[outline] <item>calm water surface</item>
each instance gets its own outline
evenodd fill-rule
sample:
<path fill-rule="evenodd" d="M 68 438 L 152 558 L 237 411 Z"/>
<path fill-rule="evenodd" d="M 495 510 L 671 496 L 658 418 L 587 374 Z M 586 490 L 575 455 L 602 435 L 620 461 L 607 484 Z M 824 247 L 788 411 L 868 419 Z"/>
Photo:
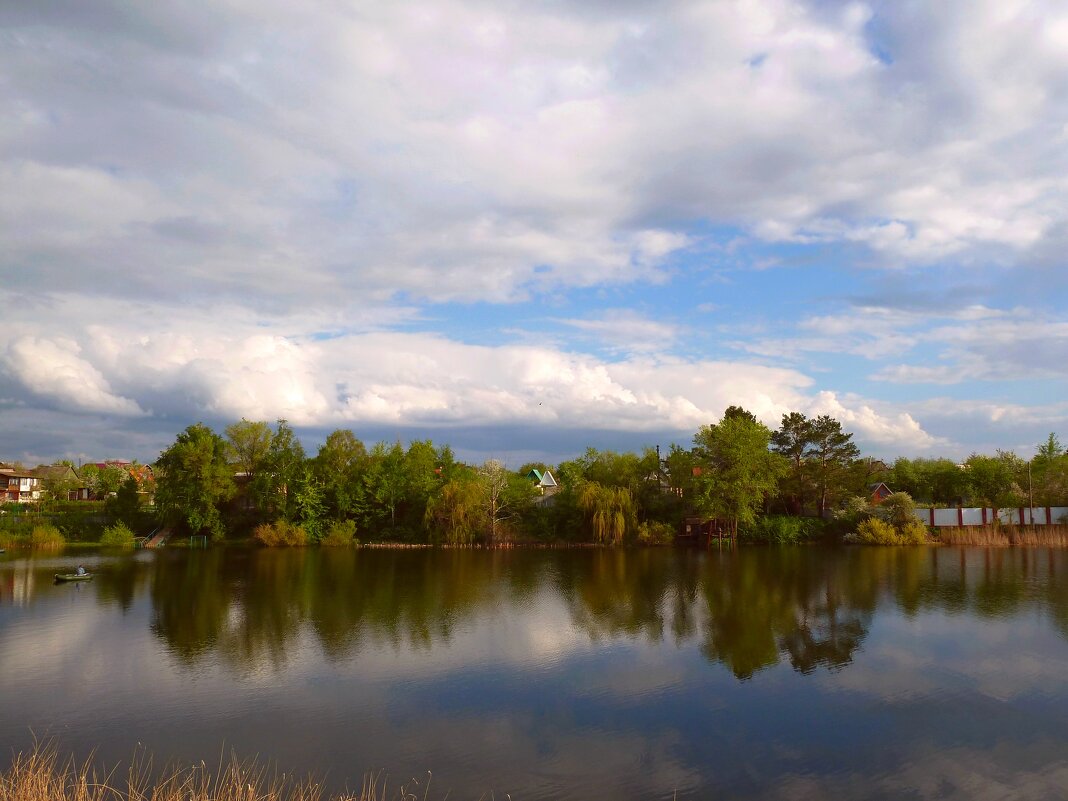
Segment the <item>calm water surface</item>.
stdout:
<path fill-rule="evenodd" d="M 1062 550 L 798 549 L 483 552 L 178 550 L 121 555 L 0 556 L 0 763 L 43 734 L 82 756 L 94 749 L 107 762 L 128 758 L 140 743 L 160 760 L 211 761 L 224 749 L 271 758 L 280 770 L 313 771 L 335 789 L 358 784 L 366 769 L 381 768 L 397 779 L 433 772 L 433 797 L 539 799 L 778 798 L 1053 798 L 1068 794 L 1068 552 Z M 81 562 L 99 575 L 88 585 L 52 585 L 52 573 Z"/>

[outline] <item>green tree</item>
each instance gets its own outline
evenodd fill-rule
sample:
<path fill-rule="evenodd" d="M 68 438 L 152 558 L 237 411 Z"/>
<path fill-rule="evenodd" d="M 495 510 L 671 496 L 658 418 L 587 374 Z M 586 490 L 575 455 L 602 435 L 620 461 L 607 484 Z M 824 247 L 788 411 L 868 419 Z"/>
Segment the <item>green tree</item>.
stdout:
<path fill-rule="evenodd" d="M 372 519 L 371 525 L 363 527 L 372 529 L 381 523 L 381 516 L 378 511 L 383 510 L 387 513 L 390 529 L 396 529 L 397 519 L 397 508 L 407 493 L 408 477 L 405 467 L 405 454 L 402 445 L 398 442 L 387 449 L 383 443 L 377 443 L 372 449 L 363 480 L 369 502 L 368 516 Z"/>
<path fill-rule="evenodd" d="M 809 461 L 814 454 L 814 424 L 805 415 L 797 412 L 783 415 L 780 428 L 771 435 L 772 448 L 789 462 L 789 472 L 784 475 L 783 484 L 783 494 L 786 498 L 789 511 L 795 514 L 803 514 L 811 482 L 809 474 Z"/>
<path fill-rule="evenodd" d="M 83 466 L 80 474 L 83 482 L 95 498 L 102 499 L 107 499 L 111 494 L 115 493 L 129 474 L 119 466 L 111 464 L 105 464 L 101 467 L 91 463 Z"/>
<path fill-rule="evenodd" d="M 584 481 L 578 490 L 578 506 L 585 513 L 594 541 L 602 543 L 620 544 L 636 526 L 636 519 L 633 500 L 629 488 L 606 486 L 594 481 Z"/>
<path fill-rule="evenodd" d="M 1026 464 L 1013 453 L 999 450 L 994 457 L 973 453 L 965 462 L 968 480 L 971 488 L 973 501 L 998 509 L 1022 505 L 1026 505 L 1025 494 L 1020 485 L 1019 478 L 1026 473 Z"/>
<path fill-rule="evenodd" d="M 893 490 L 906 492 L 916 500 L 929 503 L 955 504 L 963 501 L 964 496 L 969 495 L 969 485 L 967 473 L 951 459 L 914 459 L 899 458 L 894 464 L 887 479 L 887 483 Z"/>
<path fill-rule="evenodd" d="M 1035 503 L 1039 505 L 1060 505 L 1068 501 L 1068 456 L 1054 432 L 1050 434 L 1046 442 L 1041 445 L 1032 461 L 1032 474 L 1031 481 Z"/>
<path fill-rule="evenodd" d="M 223 535 L 219 505 L 233 496 L 234 488 L 231 469 L 227 461 L 226 442 L 201 422 L 190 426 L 178 435 L 174 444 L 164 451 L 155 463 L 156 487 L 155 501 L 158 515 L 165 524 L 181 527 L 193 534 L 208 532 L 214 539 Z"/>
<path fill-rule="evenodd" d="M 270 451 L 273 435 L 267 421 L 250 421 L 243 418 L 238 422 L 229 425 L 225 430 L 229 454 L 233 461 L 237 470 L 244 473 L 251 484 L 261 469 Z"/>
<path fill-rule="evenodd" d="M 269 520 L 283 519 L 293 523 L 297 518 L 297 511 L 294 502 L 294 492 L 303 474 L 305 464 L 305 452 L 299 440 L 285 419 L 279 419 L 266 454 L 251 484 L 252 494 L 261 513 Z"/>
<path fill-rule="evenodd" d="M 119 488 L 114 497 L 109 498 L 105 504 L 105 509 L 110 516 L 129 527 L 136 527 L 141 517 L 141 503 L 138 483 L 135 477 L 130 474 Z"/>
<path fill-rule="evenodd" d="M 695 478 L 695 506 L 704 516 L 724 520 L 732 536 L 737 536 L 738 526 L 752 524 L 766 496 L 774 491 L 778 480 L 785 470 L 784 458 L 769 450 L 771 432 L 743 410 L 737 410 L 729 416 L 725 414 L 720 424 L 704 426 L 694 437 L 696 459 L 701 471 Z"/>
<path fill-rule="evenodd" d="M 327 437 L 313 461 L 313 470 L 323 489 L 328 514 L 336 519 L 342 519 L 356 514 L 360 507 L 363 496 L 360 472 L 366 466 L 367 449 L 351 430 L 336 430 Z"/>
<path fill-rule="evenodd" d="M 44 469 L 43 485 L 49 499 L 53 501 L 66 501 L 71 493 L 83 485 L 74 469 L 68 464 L 60 463 Z"/>
<path fill-rule="evenodd" d="M 425 522 L 432 540 L 442 539 L 451 544 L 467 544 L 474 541 L 486 529 L 485 514 L 486 510 L 484 490 L 479 476 L 472 470 L 459 471 L 430 499 L 425 512 Z"/>
<path fill-rule="evenodd" d="M 664 460 L 665 468 L 670 488 L 683 497 L 687 497 L 692 493 L 694 473 L 696 462 L 693 452 L 676 444 L 672 443 Z"/>
<path fill-rule="evenodd" d="M 821 518 L 832 501 L 841 495 L 847 481 L 849 467 L 859 456 L 859 450 L 852 440 L 852 434 L 842 430 L 841 423 L 828 415 L 822 415 L 811 421 L 811 439 L 812 445 L 809 459 L 812 466 L 812 476 L 816 487 L 817 513 Z"/>
<path fill-rule="evenodd" d="M 488 460 L 478 469 L 478 474 L 483 502 L 488 539 L 491 544 L 501 539 L 518 519 L 528 511 L 533 502 L 535 491 L 533 484 L 526 479 L 525 475 L 510 471 L 498 460 Z"/>
<path fill-rule="evenodd" d="M 292 501 L 293 522 L 297 522 L 314 543 L 322 539 L 324 520 L 326 511 L 325 494 L 322 485 L 312 471 L 309 465 L 303 465 L 293 486 Z"/>
<path fill-rule="evenodd" d="M 423 525 L 427 504 L 443 483 L 439 473 L 440 465 L 440 455 L 430 440 L 417 440 L 410 443 L 403 460 L 403 470 L 405 474 L 404 489 L 401 499 L 404 526 L 411 532 L 417 532 Z"/>

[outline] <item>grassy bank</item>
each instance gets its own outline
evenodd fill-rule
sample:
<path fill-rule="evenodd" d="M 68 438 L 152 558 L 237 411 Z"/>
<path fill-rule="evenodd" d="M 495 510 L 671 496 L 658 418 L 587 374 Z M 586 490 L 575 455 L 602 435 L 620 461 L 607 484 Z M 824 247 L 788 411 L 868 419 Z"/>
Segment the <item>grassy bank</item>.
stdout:
<path fill-rule="evenodd" d="M 312 780 L 298 781 L 274 774 L 255 762 L 244 762 L 234 759 L 216 772 L 202 765 L 189 768 L 165 770 L 158 778 L 150 779 L 154 772 L 150 760 L 137 760 L 132 768 L 122 774 L 114 770 L 99 770 L 87 763 L 80 765 L 71 760 L 61 761 L 54 749 L 48 747 L 15 756 L 9 769 L 0 774 L 0 801 L 427 801 L 430 797 L 430 780 L 412 780 L 406 785 L 393 785 L 382 775 L 369 775 L 364 778 L 360 791 L 338 795 L 327 795 L 320 784 Z"/>

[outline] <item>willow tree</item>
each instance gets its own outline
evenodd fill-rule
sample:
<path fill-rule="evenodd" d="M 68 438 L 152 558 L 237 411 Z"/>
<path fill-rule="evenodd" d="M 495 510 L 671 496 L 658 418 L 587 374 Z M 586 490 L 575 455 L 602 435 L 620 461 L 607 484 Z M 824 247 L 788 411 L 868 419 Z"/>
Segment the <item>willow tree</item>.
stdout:
<path fill-rule="evenodd" d="M 622 542 L 629 529 L 633 527 L 635 515 L 633 499 L 630 490 L 624 487 L 607 486 L 588 480 L 580 486 L 578 494 L 578 505 L 589 521 L 594 540 L 601 543 L 607 542 L 618 544 Z"/>
<path fill-rule="evenodd" d="M 431 497 L 425 511 L 424 523 L 430 531 L 432 539 L 438 539 L 439 535 L 449 544 L 468 544 L 482 533 L 486 526 L 485 492 L 480 477 L 469 471 L 448 481 L 440 487 L 440 491 Z"/>

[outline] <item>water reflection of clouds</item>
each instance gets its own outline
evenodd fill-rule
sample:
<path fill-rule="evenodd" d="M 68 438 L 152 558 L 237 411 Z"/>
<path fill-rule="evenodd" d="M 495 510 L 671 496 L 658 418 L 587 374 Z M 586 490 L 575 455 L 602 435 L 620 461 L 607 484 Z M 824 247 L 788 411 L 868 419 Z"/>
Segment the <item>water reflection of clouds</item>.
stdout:
<path fill-rule="evenodd" d="M 766 791 L 765 798 L 787 801 L 823 801 L 830 798 L 869 799 L 894 799 L 910 797 L 951 801 L 1042 801 L 1064 797 L 1064 790 L 1068 785 L 1068 763 L 1065 759 L 1063 741 L 1043 740 L 1036 742 L 1021 743 L 1001 742 L 990 748 L 973 749 L 926 743 L 922 746 L 902 753 L 891 769 L 880 772 L 854 770 L 832 775 L 796 774 L 783 777 Z"/>
<path fill-rule="evenodd" d="M 952 685 L 957 693 L 977 693 L 996 700 L 1009 701 L 1021 697 L 1046 694 L 1062 694 L 1068 690 L 1068 643 L 1061 637 L 1049 638 L 1049 625 L 1037 617 L 1017 615 L 1008 626 L 992 626 L 988 620 L 961 615 L 949 615 L 933 610 L 915 619 L 907 619 L 889 609 L 878 616 L 862 658 L 857 659 L 847 672 L 820 680 L 825 686 L 873 695 L 887 701 L 898 701 L 944 692 L 947 685 Z"/>
<path fill-rule="evenodd" d="M 649 798 L 680 788 L 680 797 L 938 797 L 940 786 L 953 798 L 985 782 L 1004 788 L 1019 780 L 1035 797 L 1061 779 L 1068 684 L 1068 643 L 1056 625 L 1057 593 L 1041 567 L 1063 558 L 1030 559 L 1027 581 L 1011 555 L 767 549 L 719 555 L 562 556 L 568 570 L 546 571 L 544 555 L 445 560 L 437 573 L 419 559 L 385 561 L 400 575 L 402 562 L 430 575 L 396 593 L 397 578 L 378 578 L 383 562 L 360 556 L 252 555 L 236 565 L 222 555 L 135 567 L 125 584 L 115 574 L 81 595 L 43 587 L 29 608 L 5 611 L 10 624 L 0 630 L 0 660 L 19 675 L 0 698 L 0 741 L 24 742 L 24 724 L 62 720 L 72 706 L 86 744 L 105 736 L 121 757 L 135 738 L 187 760 L 228 741 L 246 753 L 273 753 L 283 765 L 358 777 L 366 767 L 434 771 L 450 788 L 520 790 L 525 798 Z M 923 770 L 940 772 L 942 784 L 927 780 Z"/>

